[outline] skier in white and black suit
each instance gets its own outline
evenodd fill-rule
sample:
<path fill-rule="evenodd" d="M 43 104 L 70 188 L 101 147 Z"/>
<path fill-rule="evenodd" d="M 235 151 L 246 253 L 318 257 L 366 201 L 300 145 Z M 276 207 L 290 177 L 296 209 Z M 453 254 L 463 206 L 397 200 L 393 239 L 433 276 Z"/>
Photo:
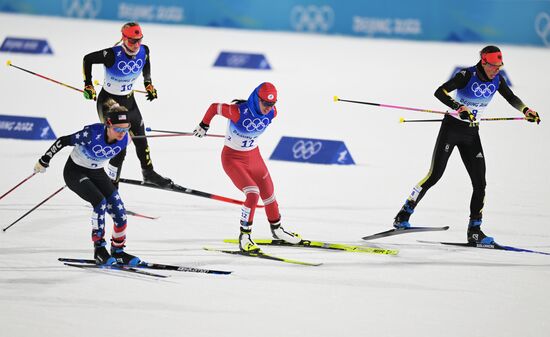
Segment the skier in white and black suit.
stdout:
<path fill-rule="evenodd" d="M 85 99 L 96 99 L 96 93 L 92 81 L 92 64 L 103 64 L 105 68 L 104 84 L 97 98 L 97 109 L 100 120 L 104 121 L 103 103 L 110 98 L 128 109 L 130 121 L 132 125 L 130 132 L 135 136 L 145 136 L 145 128 L 143 119 L 134 97 L 134 84 L 140 74 L 143 74 L 144 83 L 147 93 L 147 99 L 151 101 L 158 97 L 157 92 L 152 83 L 151 78 L 149 48 L 141 43 L 143 36 L 141 28 L 136 22 L 129 22 L 122 27 L 122 37 L 119 44 L 114 47 L 93 52 L 85 56 L 83 62 L 84 81 L 85 85 L 84 92 Z M 144 181 L 163 187 L 169 186 L 173 181 L 160 175 L 154 171 L 147 139 L 145 137 L 134 140 L 137 155 L 140 162 Z M 126 150 L 112 159 L 108 167 L 109 176 L 118 185 Z"/>
<path fill-rule="evenodd" d="M 414 210 L 429 188 L 436 184 L 443 174 L 454 147 L 458 147 L 463 162 L 471 179 L 473 190 L 470 205 L 470 212 L 467 236 L 468 243 L 489 245 L 494 243 L 494 239 L 485 235 L 481 229 L 482 217 L 482 212 L 484 204 L 486 181 L 485 153 L 483 151 L 479 134 L 479 126 L 476 120 L 482 113 L 490 102 L 497 91 L 515 108 L 523 113 L 528 122 L 540 123 L 540 118 L 537 112 L 530 109 L 512 92 L 505 79 L 499 72 L 504 65 L 501 50 L 495 46 L 487 46 L 480 51 L 480 61 L 474 66 L 462 70 L 436 90 L 435 95 L 438 99 L 450 108 L 458 112 L 458 116 L 446 115 L 443 119 L 433 154 L 431 165 L 428 175 L 416 185 L 403 206 L 396 216 L 393 226 L 397 228 L 410 228 L 409 219 Z M 448 93 L 455 90 L 457 95 L 453 99 Z"/>

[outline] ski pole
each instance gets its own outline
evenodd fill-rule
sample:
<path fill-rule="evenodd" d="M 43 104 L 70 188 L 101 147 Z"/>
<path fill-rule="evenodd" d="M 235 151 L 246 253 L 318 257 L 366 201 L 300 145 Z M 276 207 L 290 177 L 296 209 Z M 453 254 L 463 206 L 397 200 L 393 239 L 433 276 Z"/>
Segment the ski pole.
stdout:
<path fill-rule="evenodd" d="M 19 218 L 3 229 L 3 233 L 4 232 L 8 229 L 14 225 L 26 216 L 32 212 L 50 199 L 63 190 L 66 186 L 65 184 L 64 186 L 60 188 L 52 194 L 38 204 L 28 211 L 23 215 Z"/>
<path fill-rule="evenodd" d="M 133 91 L 135 92 L 147 94 L 147 92 L 145 91 L 134 89 Z M 98 80 L 94 80 L 94 85 L 97 85 L 102 86 Z"/>
<path fill-rule="evenodd" d="M 132 139 L 151 138 L 160 137 L 169 137 L 188 136 L 193 136 L 193 134 L 192 133 L 188 134 L 173 134 L 169 133 L 171 134 L 166 134 L 148 135 L 144 135 L 132 136 Z"/>
<path fill-rule="evenodd" d="M 50 81 L 55 83 L 80 92 L 83 94 L 84 90 L 77 88 L 61 82 L 53 79 L 34 72 L 24 68 L 12 64 L 10 60 L 7 61 L 7 66 L 10 66 L 18 69 L 31 74 Z"/>
<path fill-rule="evenodd" d="M 494 117 L 492 118 L 482 118 L 479 120 L 484 121 L 503 121 L 520 120 L 527 120 L 527 118 L 523 117 Z"/>
<path fill-rule="evenodd" d="M 182 193 L 215 200 L 234 204 L 239 205 L 244 204 L 244 201 L 238 200 L 231 198 L 218 195 L 189 188 L 181 186 L 177 184 L 173 184 L 173 188 L 165 188 L 149 183 L 131 179 L 120 178 L 119 182 L 128 184 L 132 185 L 148 187 L 163 190 Z M 256 208 L 263 208 L 263 205 L 257 205 Z"/>
<path fill-rule="evenodd" d="M 399 121 L 399 123 L 403 123 L 420 122 L 440 122 L 443 120 L 441 119 L 426 119 L 408 120 L 401 117 Z"/>
<path fill-rule="evenodd" d="M 8 191 L 1 196 L 0 195 L 0 199 L 4 198 L 7 195 L 14 190 L 27 181 L 35 175 L 37 174 L 35 173 L 31 174 L 31 175 L 24 179 Z"/>
<path fill-rule="evenodd" d="M 494 117 L 490 118 L 481 118 L 476 121 L 503 121 L 522 120 L 527 120 L 527 118 L 521 117 Z M 401 117 L 399 123 L 421 122 L 440 122 L 443 120 L 441 119 L 424 119 L 408 120 Z"/>
<path fill-rule="evenodd" d="M 148 127 L 147 126 L 146 131 L 153 132 L 160 132 L 174 134 L 182 135 L 186 135 L 190 136 L 194 134 L 191 132 L 170 131 L 166 130 L 156 130 Z M 225 138 L 225 135 L 215 134 L 207 134 L 204 136 L 208 137 L 212 137 Z"/>
<path fill-rule="evenodd" d="M 381 107 L 386 108 L 392 108 L 406 110 L 431 113 L 448 115 L 456 115 L 459 113 L 453 112 L 447 112 L 425 109 L 400 106 L 383 104 L 379 103 L 375 103 L 360 101 L 341 99 L 337 96 L 334 96 L 334 101 L 337 102 L 339 101 L 353 103 L 362 104 Z"/>

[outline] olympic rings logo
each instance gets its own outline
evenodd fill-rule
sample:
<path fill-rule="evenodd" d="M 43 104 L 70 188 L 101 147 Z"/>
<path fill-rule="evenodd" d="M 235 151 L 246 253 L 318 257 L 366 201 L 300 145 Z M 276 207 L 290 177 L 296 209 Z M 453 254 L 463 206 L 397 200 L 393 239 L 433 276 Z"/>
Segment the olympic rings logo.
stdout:
<path fill-rule="evenodd" d="M 310 5 L 306 7 L 300 5 L 292 7 L 290 18 L 292 27 L 297 31 L 320 32 L 327 32 L 333 25 L 335 15 L 333 9 L 329 6 L 319 6 Z"/>
<path fill-rule="evenodd" d="M 476 97 L 482 97 L 487 98 L 494 94 L 496 90 L 496 86 L 493 84 L 483 84 L 485 83 L 479 84 L 478 82 L 474 82 L 471 87 L 471 89 Z"/>
<path fill-rule="evenodd" d="M 124 75 L 128 75 L 130 72 L 134 73 L 138 73 L 141 69 L 143 65 L 143 60 L 139 59 L 135 61 L 124 62 L 126 61 L 120 61 L 117 65 L 117 67 Z"/>
<path fill-rule="evenodd" d="M 545 12 L 540 12 L 537 16 L 535 20 L 535 30 L 538 36 L 542 39 L 543 43 L 547 46 L 550 46 L 550 15 Z"/>
<path fill-rule="evenodd" d="M 103 157 L 107 158 L 111 158 L 117 155 L 122 149 L 118 146 L 113 147 L 109 146 L 102 147 L 101 145 L 97 144 L 92 149 L 93 152 L 96 157 L 101 158 Z"/>
<path fill-rule="evenodd" d="M 101 9 L 101 0 L 63 0 L 62 6 L 64 11 L 65 15 L 69 17 L 86 18 L 95 18 L 99 13 Z"/>
<path fill-rule="evenodd" d="M 242 54 L 234 54 L 230 56 L 229 56 L 226 62 L 228 66 L 235 67 L 240 67 L 244 65 L 249 62 L 250 56 Z"/>
<path fill-rule="evenodd" d="M 270 124 L 270 120 L 267 118 L 261 118 L 263 119 L 258 118 L 252 119 L 248 118 L 244 120 L 243 120 L 242 124 L 248 132 L 257 131 L 263 131 Z"/>
<path fill-rule="evenodd" d="M 322 148 L 322 143 L 318 141 L 316 142 L 299 140 L 292 146 L 293 155 L 295 159 L 302 159 L 306 160 L 310 158 L 319 152 Z"/>

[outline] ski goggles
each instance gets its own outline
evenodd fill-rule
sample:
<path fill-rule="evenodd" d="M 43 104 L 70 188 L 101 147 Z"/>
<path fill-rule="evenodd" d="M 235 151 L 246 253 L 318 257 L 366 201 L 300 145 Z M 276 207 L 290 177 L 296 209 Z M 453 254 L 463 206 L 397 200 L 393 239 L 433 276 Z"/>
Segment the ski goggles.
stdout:
<path fill-rule="evenodd" d="M 141 43 L 142 39 L 143 38 L 137 38 L 139 39 L 130 38 L 125 36 L 123 37 L 127 40 L 128 44 L 129 44 L 133 45 Z"/>
<path fill-rule="evenodd" d="M 482 55 L 482 61 L 490 66 L 495 68 L 499 68 L 499 69 L 503 67 L 502 54 L 501 52 L 494 52 L 492 53 L 486 53 Z"/>
<path fill-rule="evenodd" d="M 119 127 L 111 126 L 111 127 L 115 132 L 120 133 L 125 133 L 129 131 L 131 127 L 132 126 L 124 127 Z"/>
<path fill-rule="evenodd" d="M 267 107 L 272 107 L 277 103 L 275 102 L 270 102 L 260 99 L 260 101 L 262 104 L 263 105 Z"/>

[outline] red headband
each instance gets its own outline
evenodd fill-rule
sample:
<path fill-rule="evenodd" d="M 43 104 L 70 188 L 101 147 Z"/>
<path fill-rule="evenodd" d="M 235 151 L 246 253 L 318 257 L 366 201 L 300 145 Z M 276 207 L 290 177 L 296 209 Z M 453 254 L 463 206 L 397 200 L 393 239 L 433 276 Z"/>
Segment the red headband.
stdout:
<path fill-rule="evenodd" d="M 135 39 L 139 39 L 143 38 L 143 33 L 142 35 L 141 27 L 138 25 L 134 25 L 136 26 L 128 26 L 122 29 L 122 33 L 125 38 Z"/>
<path fill-rule="evenodd" d="M 487 63 L 494 65 L 502 65 L 503 63 L 502 57 L 502 53 L 500 51 L 496 52 L 486 53 L 482 54 L 482 60 Z"/>

